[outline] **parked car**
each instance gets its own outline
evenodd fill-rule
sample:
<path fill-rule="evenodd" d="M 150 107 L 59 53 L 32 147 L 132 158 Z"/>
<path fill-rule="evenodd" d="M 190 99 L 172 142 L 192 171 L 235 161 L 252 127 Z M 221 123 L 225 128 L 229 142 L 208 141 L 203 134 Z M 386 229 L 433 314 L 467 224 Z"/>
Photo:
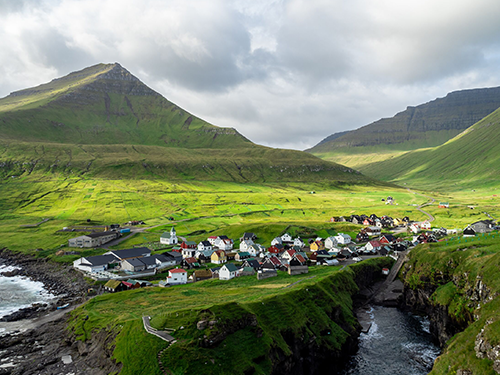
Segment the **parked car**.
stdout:
<path fill-rule="evenodd" d="M 359 262 L 363 260 L 361 257 L 354 257 L 351 259 L 355 262 Z"/>

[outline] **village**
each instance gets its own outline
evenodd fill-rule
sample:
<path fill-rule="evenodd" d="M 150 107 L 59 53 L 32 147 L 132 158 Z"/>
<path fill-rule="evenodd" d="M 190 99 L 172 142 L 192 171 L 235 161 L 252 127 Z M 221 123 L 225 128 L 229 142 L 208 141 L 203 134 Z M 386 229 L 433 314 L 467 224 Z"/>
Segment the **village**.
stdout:
<path fill-rule="evenodd" d="M 209 279 L 230 280 L 238 277 L 253 276 L 260 280 L 276 276 L 281 271 L 293 275 L 308 273 L 310 267 L 349 264 L 374 256 L 390 256 L 397 260 L 398 255 L 421 243 L 442 241 L 444 237 L 459 234 L 456 229 L 432 228 L 430 221 L 417 222 L 411 221 L 409 217 L 399 218 L 373 215 L 352 215 L 348 217 L 332 217 L 329 222 L 348 222 L 363 226 L 354 238 L 347 234 L 341 233 L 324 238 L 317 237 L 304 240 L 298 236 L 293 238 L 288 232 L 275 237 L 267 248 L 259 243 L 257 234 L 245 233 L 236 241 L 224 235 L 210 236 L 198 243 L 178 236 L 174 226 L 159 237 L 159 244 L 164 248 L 154 251 L 144 246 L 120 250 L 110 250 L 101 255 L 82 257 L 73 262 L 73 267 L 94 280 L 105 282 L 104 288 L 108 293 L 154 285 L 149 281 L 141 280 L 158 274 L 168 272 L 167 276 L 156 285 L 162 287 L 191 283 Z M 98 248 L 131 231 L 114 224 L 109 231 L 95 232 L 70 239 L 68 243 L 70 247 L 87 248 Z M 482 220 L 468 226 L 460 233 L 466 238 L 498 229 L 493 220 Z M 141 222 L 129 222 L 128 224 L 136 225 Z"/>

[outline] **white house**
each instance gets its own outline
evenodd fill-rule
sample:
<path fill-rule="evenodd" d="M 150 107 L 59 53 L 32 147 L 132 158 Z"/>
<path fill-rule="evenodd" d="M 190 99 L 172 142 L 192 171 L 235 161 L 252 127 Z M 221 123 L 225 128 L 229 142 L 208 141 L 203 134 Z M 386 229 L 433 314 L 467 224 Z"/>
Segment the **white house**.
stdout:
<path fill-rule="evenodd" d="M 197 250 L 196 249 L 188 248 L 183 248 L 181 253 L 182 253 L 183 260 L 184 259 L 192 257 L 196 256 L 195 255 Z"/>
<path fill-rule="evenodd" d="M 431 228 L 431 223 L 427 220 L 425 221 L 420 224 L 420 228 L 423 230 L 430 230 Z"/>
<path fill-rule="evenodd" d="M 338 233 L 338 235 L 334 237 L 338 244 L 348 244 L 351 242 L 351 238 L 349 235 L 342 233 Z"/>
<path fill-rule="evenodd" d="M 275 237 L 271 242 L 271 246 L 274 246 L 278 244 L 281 245 L 283 244 L 282 238 L 280 237 Z"/>
<path fill-rule="evenodd" d="M 267 250 L 266 249 L 263 245 L 259 244 L 252 244 L 246 251 L 253 257 L 255 257 L 262 253 L 263 253 Z"/>
<path fill-rule="evenodd" d="M 420 226 L 416 223 L 412 223 L 409 227 L 412 232 L 416 234 L 417 233 L 421 231 L 421 230 Z"/>
<path fill-rule="evenodd" d="M 160 242 L 161 244 L 172 245 L 178 244 L 178 239 L 176 235 L 176 232 L 174 227 L 172 227 L 169 234 L 166 232 L 162 234 L 160 238 Z"/>
<path fill-rule="evenodd" d="M 228 280 L 233 278 L 237 276 L 238 269 L 234 264 L 230 263 L 228 263 L 221 267 L 219 271 L 219 279 L 222 280 Z"/>
<path fill-rule="evenodd" d="M 301 248 L 302 248 L 306 245 L 305 244 L 301 238 L 299 237 L 298 237 L 294 239 L 293 246 L 297 246 Z"/>
<path fill-rule="evenodd" d="M 167 283 L 171 285 L 186 284 L 187 284 L 187 271 L 181 268 L 174 268 L 176 269 L 169 270 L 169 273 L 167 279 Z"/>
<path fill-rule="evenodd" d="M 373 241 L 369 241 L 365 246 L 365 250 L 369 252 L 376 252 L 380 250 L 381 248 L 381 244 L 376 240 L 371 240 Z"/>
<path fill-rule="evenodd" d="M 338 243 L 336 238 L 332 236 L 331 236 L 327 238 L 324 243 L 325 244 L 325 248 L 330 249 L 334 248 Z"/>
<path fill-rule="evenodd" d="M 197 250 L 200 251 L 212 250 L 213 248 L 212 244 L 207 240 L 203 240 L 205 241 L 201 241 L 197 246 Z"/>
<path fill-rule="evenodd" d="M 100 255 L 96 256 L 84 257 L 78 259 L 73 262 L 73 267 L 83 271 L 90 272 L 98 272 L 106 270 L 114 265 L 118 265 L 120 261 L 118 258 L 111 254 L 106 255 Z"/>
<path fill-rule="evenodd" d="M 282 243 L 283 242 L 293 242 L 293 240 L 290 234 L 286 233 L 285 234 L 281 236 Z"/>
<path fill-rule="evenodd" d="M 252 240 L 248 239 L 240 242 L 239 250 L 242 251 L 248 251 L 251 246 L 255 244 L 254 243 Z"/>
<path fill-rule="evenodd" d="M 381 227 L 375 226 L 369 226 L 365 228 L 365 233 L 369 236 L 379 236 L 381 233 Z M 380 223 L 380 220 L 379 221 Z"/>
<path fill-rule="evenodd" d="M 218 249 L 227 251 L 233 249 L 233 240 L 228 238 L 227 236 L 219 236 L 215 241 L 215 247 L 219 248 Z"/>

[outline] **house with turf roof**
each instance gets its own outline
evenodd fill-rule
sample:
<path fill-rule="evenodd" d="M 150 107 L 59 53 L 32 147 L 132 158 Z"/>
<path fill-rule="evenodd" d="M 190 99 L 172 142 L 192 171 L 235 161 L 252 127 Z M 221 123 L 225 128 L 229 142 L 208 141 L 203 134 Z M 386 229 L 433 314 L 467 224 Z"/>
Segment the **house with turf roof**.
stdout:
<path fill-rule="evenodd" d="M 169 270 L 168 275 L 166 280 L 169 285 L 172 285 L 187 284 L 187 271 L 181 268 L 174 268 L 176 269 Z"/>
<path fill-rule="evenodd" d="M 213 277 L 212 271 L 209 269 L 202 269 L 194 271 L 193 276 L 193 281 L 195 282 L 210 279 Z"/>
<path fill-rule="evenodd" d="M 117 280 L 111 279 L 104 285 L 104 289 L 108 292 L 112 293 L 122 291 L 127 289 L 127 288 L 121 281 Z"/>
<path fill-rule="evenodd" d="M 219 271 L 219 279 L 222 280 L 229 280 L 234 278 L 237 276 L 238 268 L 237 266 L 232 263 L 227 263 L 222 266 Z"/>

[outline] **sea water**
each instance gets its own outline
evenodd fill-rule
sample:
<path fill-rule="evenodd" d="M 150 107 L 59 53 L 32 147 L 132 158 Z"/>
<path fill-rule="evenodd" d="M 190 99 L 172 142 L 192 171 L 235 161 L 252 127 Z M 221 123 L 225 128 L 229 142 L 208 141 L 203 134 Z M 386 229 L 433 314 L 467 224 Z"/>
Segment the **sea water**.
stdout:
<path fill-rule="evenodd" d="M 342 375 L 390 375 L 398 374 L 411 375 L 424 375 L 429 373 L 435 360 L 440 353 L 439 347 L 433 344 L 431 335 L 429 331 L 429 320 L 394 308 L 376 306 L 371 308 L 370 315 L 372 325 L 368 333 L 360 335 L 359 348 Z"/>
<path fill-rule="evenodd" d="M 37 303 L 46 303 L 51 301 L 55 296 L 47 291 L 44 287 L 43 283 L 35 281 L 23 276 L 19 276 L 7 277 L 0 274 L 0 318 L 9 314 Z M 17 267 L 0 265 L 0 273 L 14 270 Z"/>

